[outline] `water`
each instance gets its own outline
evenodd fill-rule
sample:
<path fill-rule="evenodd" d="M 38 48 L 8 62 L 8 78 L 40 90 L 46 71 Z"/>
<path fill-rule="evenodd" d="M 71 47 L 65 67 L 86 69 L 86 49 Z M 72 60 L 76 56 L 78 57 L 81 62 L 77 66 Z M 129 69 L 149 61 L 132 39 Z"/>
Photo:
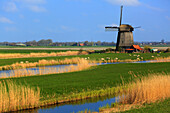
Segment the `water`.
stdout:
<path fill-rule="evenodd" d="M 95 97 L 97 98 L 88 99 L 76 102 L 68 103 L 66 103 L 62 105 L 61 104 L 59 105 L 55 105 L 44 107 L 37 109 L 31 110 L 19 111 L 16 113 L 48 113 L 46 112 L 51 113 L 74 113 L 72 112 L 76 113 L 80 111 L 88 110 L 93 111 L 99 112 L 99 108 L 103 106 L 106 106 L 107 104 L 111 105 L 111 103 L 115 103 L 116 102 L 116 98 L 114 97 L 101 97 L 99 98 Z M 45 66 L 46 68 L 41 67 L 31 68 L 27 68 L 26 70 L 36 71 L 34 72 L 37 74 L 38 74 L 37 70 L 47 70 L 53 68 L 57 68 L 59 70 L 65 69 L 67 67 L 71 65 L 56 65 L 54 66 Z M 8 70 L 4 71 L 0 71 L 0 75 L 4 73 L 8 74 L 8 76 L 13 76 L 12 70 Z M 127 62 L 117 62 L 115 63 L 97 63 L 97 65 L 116 64 L 120 64 L 125 63 Z M 148 63 L 152 61 L 138 61 L 136 62 L 131 62 L 134 63 Z M 24 69 L 19 69 L 17 70 L 21 71 Z"/>
<path fill-rule="evenodd" d="M 72 64 L 70 65 L 57 65 L 51 66 L 37 67 L 33 68 L 19 69 L 14 70 L 16 71 L 12 70 L 6 70 L 0 71 L 0 77 L 11 77 L 16 75 L 16 73 L 22 76 L 30 74 L 33 75 L 39 75 L 41 71 L 41 74 L 49 74 L 49 71 L 48 70 L 50 70 L 50 72 L 56 73 L 59 72 L 57 73 L 67 72 L 71 69 L 70 66 L 73 65 L 74 65 L 76 69 L 76 64 Z M 115 64 L 119 64 L 128 63 L 126 62 L 116 62 L 114 63 L 95 63 L 98 65 Z M 133 63 L 147 63 L 152 62 L 150 61 L 139 61 L 135 62 L 130 62 Z M 153 63 L 155 61 L 153 60 L 152 60 Z"/>
<path fill-rule="evenodd" d="M 0 71 L 0 77 L 11 77 L 16 75 L 16 73 L 22 76 L 30 74 L 33 75 L 39 75 L 41 71 L 41 74 L 48 74 L 49 71 L 47 70 L 50 70 L 50 72 L 55 72 L 53 73 L 58 72 L 58 73 L 61 72 L 59 73 L 63 72 L 67 72 L 69 71 L 69 67 L 72 65 L 54 65 L 55 66 L 51 66 L 37 67 L 32 68 L 20 69 L 10 70 L 6 70 Z M 75 64 L 71 64 L 75 66 L 77 65 Z"/>
<path fill-rule="evenodd" d="M 15 113 L 78 113 L 76 112 L 87 110 L 99 112 L 99 108 L 104 106 L 108 104 L 111 105 L 111 103 L 115 103 L 118 98 L 116 97 L 109 97 L 105 96 L 107 97 L 99 97 L 83 100 L 75 102 L 66 103 L 64 104 L 54 105 L 42 107 L 38 109 L 26 110 L 22 111 L 18 111 Z"/>
<path fill-rule="evenodd" d="M 107 104 L 111 105 L 111 103 L 115 103 L 116 102 L 116 98 L 109 98 L 111 99 L 100 100 L 100 99 L 96 102 L 90 101 L 92 102 L 88 102 L 88 100 L 86 103 L 82 104 L 83 103 L 79 104 L 75 104 L 67 105 L 58 106 L 53 108 L 45 109 L 39 109 L 38 112 L 41 113 L 48 113 L 46 112 L 51 113 L 55 113 L 53 112 L 62 113 L 73 113 L 71 112 L 77 113 L 77 112 L 86 110 L 86 109 L 91 111 L 95 111 L 99 112 L 99 108 L 106 105 Z"/>

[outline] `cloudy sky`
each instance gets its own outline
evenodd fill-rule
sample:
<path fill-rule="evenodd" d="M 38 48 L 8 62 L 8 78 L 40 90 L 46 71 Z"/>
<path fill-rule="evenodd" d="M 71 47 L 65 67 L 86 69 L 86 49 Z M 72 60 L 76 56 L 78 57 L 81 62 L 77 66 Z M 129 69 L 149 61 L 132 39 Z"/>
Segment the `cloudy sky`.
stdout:
<path fill-rule="evenodd" d="M 160 41 L 161 39 L 165 39 L 165 41 L 170 41 L 170 4 L 170 0 L 0 0 L 0 42 L 7 41 L 13 42 L 17 41 L 21 42 L 23 41 L 27 41 L 45 39 L 51 39 L 55 41 L 62 41 L 60 42 L 69 41 L 86 41 L 84 40 L 93 41 L 112 41 L 116 42 L 117 33 L 116 31 L 110 32 L 104 30 L 105 25 L 119 25 L 120 11 L 120 6 L 124 4 L 123 13 L 123 24 L 129 24 L 135 27 L 140 26 L 142 27 L 139 29 L 135 29 L 134 34 L 134 41 Z"/>

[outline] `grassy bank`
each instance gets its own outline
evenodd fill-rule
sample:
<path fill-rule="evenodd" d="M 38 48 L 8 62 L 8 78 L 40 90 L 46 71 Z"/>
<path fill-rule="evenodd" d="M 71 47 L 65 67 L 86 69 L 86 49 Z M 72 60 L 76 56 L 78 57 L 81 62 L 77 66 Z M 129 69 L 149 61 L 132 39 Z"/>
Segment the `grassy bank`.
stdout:
<path fill-rule="evenodd" d="M 15 58 L 31 58 L 35 57 L 33 58 L 38 57 L 51 57 L 62 56 L 66 56 L 81 55 L 86 55 L 89 53 L 85 51 L 67 51 L 65 52 L 58 52 L 54 53 L 56 52 L 48 53 L 32 53 L 28 54 L 14 53 L 0 54 L 0 59 L 7 59 L 12 58 L 10 59 Z"/>
<path fill-rule="evenodd" d="M 57 102 L 61 102 L 73 100 L 80 100 L 85 98 L 92 97 L 108 95 L 114 95 L 114 94 L 119 92 L 121 88 L 119 86 L 122 82 L 122 77 L 124 81 L 124 83 L 128 83 L 129 79 L 134 80 L 131 74 L 132 70 L 136 75 L 140 74 L 141 75 L 146 75 L 149 73 L 161 73 L 162 71 L 166 72 L 170 72 L 169 68 L 170 64 L 170 63 L 147 63 L 145 64 L 117 64 L 103 65 L 95 67 L 90 68 L 92 69 L 82 71 L 80 72 L 76 72 L 60 74 L 56 74 L 40 76 L 23 77 L 17 78 L 13 78 L 12 80 L 16 83 L 25 84 L 25 83 L 29 84 L 30 87 L 35 88 L 39 87 L 40 91 L 40 97 L 42 97 L 40 100 L 41 105 L 51 104 Z M 10 79 L 1 79 L 0 81 L 7 81 Z"/>
<path fill-rule="evenodd" d="M 165 99 L 167 100 L 157 102 L 155 103 L 147 104 L 143 107 L 138 109 L 134 109 L 126 111 L 123 112 L 123 111 L 119 113 L 166 113 L 170 112 L 170 106 L 169 108 L 170 104 L 170 99 Z"/>
<path fill-rule="evenodd" d="M 41 90 L 42 99 L 43 100 L 45 100 L 51 98 L 51 96 L 58 97 L 65 95 L 68 95 L 72 93 L 76 93 L 86 91 L 99 90 L 105 88 L 114 87 L 118 86 L 121 82 L 121 76 L 123 77 L 125 82 L 127 82 L 131 76 L 128 72 L 133 71 L 134 73 L 138 73 L 143 74 L 154 72 L 160 72 L 165 71 L 163 72 L 168 72 L 170 71 L 168 67 L 170 66 L 170 63 L 148 63 L 144 64 L 119 64 L 113 65 L 115 64 L 107 65 L 103 65 L 91 68 L 90 70 L 84 70 L 86 71 L 67 73 L 61 74 L 57 74 L 41 76 L 24 77 L 18 78 L 13 78 L 16 82 L 27 83 L 31 86 L 35 87 L 39 87 Z M 3 80 L 7 80 L 9 79 L 5 79 Z"/>
<path fill-rule="evenodd" d="M 141 55 L 139 56 L 140 58 L 143 57 L 143 60 L 147 60 L 156 58 L 156 57 L 160 58 L 158 57 L 166 57 L 170 56 L 170 53 L 163 53 L 159 54 L 155 53 L 143 53 L 145 54 L 139 53 L 130 54 L 124 53 L 105 53 L 99 54 L 95 53 L 97 54 L 81 55 L 78 56 L 81 58 L 88 58 L 88 56 L 90 60 L 94 60 L 101 61 L 103 57 L 105 61 L 106 60 L 109 58 L 112 59 L 118 58 L 118 60 L 122 60 L 129 59 L 133 60 L 138 58 L 137 55 Z M 43 59 L 48 60 L 57 60 L 61 59 L 61 60 L 66 58 L 70 58 L 77 57 L 77 55 L 75 56 L 64 56 L 48 57 L 32 58 L 21 58 L 5 59 L 0 59 L 0 66 L 8 65 L 18 62 L 27 62 L 25 61 L 34 62 L 38 62 L 38 61 Z"/>
<path fill-rule="evenodd" d="M 164 74 L 166 73 L 153 73 L 146 76 L 134 75 L 135 79 L 131 82 L 127 84 L 125 84 L 121 87 L 126 87 L 122 93 L 125 94 L 119 97 L 119 102 L 116 104 L 112 104 L 115 105 L 110 107 L 112 108 L 108 108 L 111 106 L 107 106 L 103 108 L 105 109 L 100 108 L 100 112 L 102 113 L 106 113 L 106 112 L 110 113 L 115 112 L 121 112 L 130 110 L 137 109 L 136 111 L 138 111 L 138 109 L 142 109 L 146 107 L 154 107 L 154 105 L 162 105 L 159 103 L 164 103 L 163 101 L 165 100 L 165 104 L 170 98 L 170 89 L 169 91 L 170 85 L 170 73 Z M 144 112 L 148 112 L 146 108 Z"/>
<path fill-rule="evenodd" d="M 89 68 L 94 65 L 96 64 L 89 64 L 93 62 L 89 62 L 89 61 L 82 58 L 73 58 L 71 59 L 67 59 L 59 61 L 52 60 L 50 61 L 43 60 L 39 62 L 33 63 L 29 63 L 13 64 L 12 66 L 8 66 L 0 67 L 0 70 L 5 70 L 14 69 L 7 73 L 2 71 L 2 73 L 0 73 L 0 78 L 11 78 L 27 76 L 36 76 L 34 75 L 38 76 L 46 74 L 57 74 L 61 73 L 72 72 L 84 70 Z M 66 67 L 39 67 L 39 69 L 30 69 L 28 70 L 24 68 L 31 67 L 39 66 L 52 65 L 56 65 L 58 64 L 65 64 L 65 66 Z M 75 65 L 66 65 L 67 64 L 77 64 Z M 22 69 L 23 70 L 18 70 L 18 69 Z"/>

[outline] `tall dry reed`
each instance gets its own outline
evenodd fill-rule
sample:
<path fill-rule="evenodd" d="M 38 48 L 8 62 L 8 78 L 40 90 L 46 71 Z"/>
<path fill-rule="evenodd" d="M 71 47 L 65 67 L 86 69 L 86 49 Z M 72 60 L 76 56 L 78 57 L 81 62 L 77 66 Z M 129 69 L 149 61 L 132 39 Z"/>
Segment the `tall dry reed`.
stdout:
<path fill-rule="evenodd" d="M 66 58 L 62 60 L 44 60 L 46 59 L 40 60 L 37 62 L 29 63 L 27 60 L 24 64 L 24 62 L 17 63 L 19 62 L 10 65 L 0 66 L 0 70 L 9 70 L 20 69 L 32 67 L 47 66 L 52 65 L 56 65 L 71 64 L 79 64 L 84 62 L 84 61 L 88 61 L 86 60 L 82 58 L 76 57 L 77 58 L 72 58 L 70 59 Z M 91 63 L 95 63 L 96 62 L 91 60 L 87 62 Z"/>
<path fill-rule="evenodd" d="M 119 102 L 115 104 L 115 105 L 113 108 L 103 109 L 98 113 L 110 113 L 126 111 L 132 109 L 137 109 L 143 107 L 143 104 L 153 103 L 155 102 L 169 98 L 170 98 L 170 73 L 167 74 L 163 73 L 158 73 L 156 74 L 149 74 L 149 75 L 144 77 L 140 77 L 140 75 L 137 76 L 140 78 L 138 78 L 134 81 L 128 84 L 123 84 L 122 87 L 124 89 L 121 93 L 125 94 L 123 95 L 118 97 Z M 134 77 L 137 77 L 135 74 Z"/>
<path fill-rule="evenodd" d="M 38 75 L 53 74 L 62 73 L 69 72 L 80 71 L 86 69 L 87 69 L 92 66 L 94 65 L 93 63 L 93 65 L 89 63 L 89 61 L 82 58 L 78 58 L 76 59 L 75 57 L 75 61 L 77 62 L 77 65 L 70 65 L 58 68 L 59 67 L 40 67 L 36 70 L 21 69 L 17 70 L 12 70 L 8 73 L 4 72 L 0 73 L 0 78 L 16 77 L 29 76 Z"/>
<path fill-rule="evenodd" d="M 170 57 L 157 57 L 154 59 L 155 60 L 150 62 L 170 62 Z"/>
<path fill-rule="evenodd" d="M 40 92 L 39 88 L 36 89 L 36 90 L 27 86 L 24 86 L 20 84 L 18 84 L 11 80 L 6 80 L 8 81 L 1 81 L 0 84 L 0 112 L 4 112 L 15 111 L 23 109 L 25 109 L 37 107 L 39 106 Z"/>
<path fill-rule="evenodd" d="M 120 103 L 127 104 L 138 104 L 151 103 L 155 102 L 159 100 L 165 99 L 170 97 L 170 74 L 151 74 L 147 77 L 143 77 L 140 79 L 138 79 L 134 82 L 128 85 L 129 87 L 126 91 L 124 96 L 121 96 L 120 99 Z"/>
<path fill-rule="evenodd" d="M 66 56 L 77 55 L 81 55 L 79 54 L 84 55 L 88 54 L 89 53 L 85 51 L 79 52 L 81 51 L 67 51 L 65 52 L 59 52 L 55 53 L 57 52 L 47 53 L 37 53 L 23 54 L 19 53 L 7 54 L 0 54 L 0 58 L 2 59 L 15 58 L 22 58 L 37 57 L 45 57 L 60 56 Z"/>

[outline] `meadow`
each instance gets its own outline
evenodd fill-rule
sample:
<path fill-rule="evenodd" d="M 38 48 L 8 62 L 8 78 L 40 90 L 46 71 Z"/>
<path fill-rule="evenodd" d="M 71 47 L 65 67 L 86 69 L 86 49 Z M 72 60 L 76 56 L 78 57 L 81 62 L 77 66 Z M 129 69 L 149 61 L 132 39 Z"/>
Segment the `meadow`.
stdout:
<path fill-rule="evenodd" d="M 40 50 L 35 50 L 37 49 L 33 50 L 29 49 L 25 50 L 21 49 L 14 49 L 16 50 L 7 49 L 3 50 L 5 49 L 0 49 L 0 53 L 6 54 L 7 53 L 22 53 L 26 54 L 33 53 L 45 53 L 58 52 L 65 52 L 68 50 L 42 50 L 44 49 Z"/>
<path fill-rule="evenodd" d="M 140 58 L 143 57 L 143 60 L 148 60 L 153 59 L 157 57 L 169 57 L 170 55 L 170 53 L 159 53 L 161 54 L 153 53 L 143 53 L 145 54 L 139 53 L 128 54 L 126 53 L 100 53 L 102 54 L 98 53 L 93 53 L 95 54 L 82 55 L 76 56 L 78 55 L 68 56 L 63 56 L 47 57 L 42 57 L 38 58 L 40 57 L 34 58 L 35 57 L 29 58 L 16 58 L 4 59 L 0 59 L 0 66 L 9 65 L 10 65 L 17 62 L 19 63 L 22 62 L 27 62 L 25 61 L 32 62 L 38 62 L 40 60 L 61 60 L 67 58 L 69 59 L 74 57 L 87 58 L 89 57 L 89 60 L 92 60 L 101 61 L 103 57 L 105 61 L 106 60 L 108 59 L 106 58 L 111 58 L 113 59 L 118 58 L 119 60 L 132 59 L 132 60 L 137 59 L 137 55 L 140 55 Z"/>
<path fill-rule="evenodd" d="M 84 99 L 87 97 L 94 97 L 98 96 L 111 95 L 109 94 L 115 95 L 120 92 L 121 88 L 120 87 L 121 84 L 123 79 L 123 84 L 129 83 L 134 80 L 134 78 L 131 73 L 133 72 L 133 74 L 146 76 L 151 73 L 169 73 L 170 71 L 169 66 L 170 68 L 170 64 L 169 62 L 165 62 L 163 63 L 153 63 L 135 64 L 131 63 L 127 64 L 112 64 L 96 66 L 91 67 L 85 70 L 83 70 L 76 72 L 63 73 L 55 74 L 51 74 L 39 76 L 31 76 L 15 78 L 10 78 L 0 79 L 1 82 L 12 80 L 15 83 L 19 83 L 23 85 L 27 84 L 30 87 L 34 89 L 39 87 L 40 92 L 39 101 L 40 101 L 38 105 L 43 105 L 67 101 L 73 99 L 71 100 L 80 99 Z M 148 60 L 158 58 L 170 57 L 170 53 L 143 53 L 145 54 L 139 53 L 128 54 L 126 53 L 95 53 L 93 54 L 83 55 L 79 55 L 78 57 L 90 60 L 103 61 L 116 58 L 120 60 L 130 59 L 133 60 L 143 57 L 142 61 L 143 60 Z M 4 59 L 0 59 L 0 66 L 9 65 L 18 62 L 37 62 L 44 59 L 47 60 L 63 60 L 67 58 L 69 59 L 77 57 L 78 56 L 76 55 L 74 56 L 67 56 L 45 57 L 41 57 L 33 58 L 35 57 L 27 58 L 20 58 Z M 157 106 L 158 104 L 154 104 L 152 105 Z M 167 103 L 168 99 L 164 102 Z"/>
<path fill-rule="evenodd" d="M 103 65 L 95 67 L 92 67 L 91 69 L 78 72 L 66 73 L 60 74 L 56 74 L 40 76 L 23 77 L 17 78 L 13 78 L 14 81 L 22 83 L 26 83 L 25 82 L 31 86 L 40 88 L 41 92 L 42 100 L 46 100 L 47 96 L 53 96 L 54 94 L 57 96 L 67 95 L 71 93 L 76 93 L 84 91 L 93 90 L 97 90 L 110 87 L 115 87 L 119 85 L 122 81 L 121 77 L 123 78 L 124 82 L 128 82 L 128 81 L 130 77 L 131 79 L 132 75 L 127 72 L 132 71 L 135 73 L 139 73 L 144 75 L 148 73 L 155 73 L 168 72 L 170 71 L 169 69 L 170 63 L 148 63 L 144 64 L 117 64 Z M 9 80 L 7 79 L 0 79 L 3 80 Z"/>

